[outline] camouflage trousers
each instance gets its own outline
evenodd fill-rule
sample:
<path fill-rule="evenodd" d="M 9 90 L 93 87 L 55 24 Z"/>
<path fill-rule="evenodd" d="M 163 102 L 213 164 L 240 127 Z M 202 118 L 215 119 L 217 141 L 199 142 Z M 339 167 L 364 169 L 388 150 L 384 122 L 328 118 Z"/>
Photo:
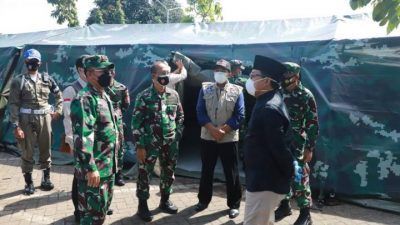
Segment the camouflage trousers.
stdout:
<path fill-rule="evenodd" d="M 83 225 L 100 225 L 104 223 L 106 215 L 112 200 L 114 183 L 115 179 L 115 175 L 105 178 L 101 178 L 99 187 L 94 188 L 87 186 L 87 180 L 78 180 L 78 199 L 79 209 L 82 213 L 80 224 Z"/>
<path fill-rule="evenodd" d="M 178 142 L 174 141 L 171 145 L 166 145 L 158 147 L 154 147 L 146 150 L 146 158 L 144 163 L 139 162 L 138 173 L 137 186 L 137 190 L 136 194 L 139 199 L 146 200 L 150 197 L 149 190 L 149 184 L 154 168 L 157 158 L 159 158 L 160 165 L 161 169 L 160 180 L 160 190 L 161 194 L 169 195 L 172 191 L 172 184 L 175 179 L 174 174 L 177 162 L 178 156 Z"/>
<path fill-rule="evenodd" d="M 302 177 L 300 182 L 292 181 L 291 189 L 290 193 L 286 195 L 285 199 L 289 200 L 289 199 L 293 197 L 296 201 L 299 208 L 301 209 L 310 207 L 312 203 L 311 192 L 310 184 L 309 181 L 310 169 L 307 163 L 305 163 L 301 160 L 297 160 L 300 167 L 302 167 Z"/>
<path fill-rule="evenodd" d="M 125 143 L 124 133 L 125 129 L 125 125 L 122 120 L 122 115 L 120 115 L 119 118 L 119 127 L 121 136 L 120 134 L 119 138 L 120 136 L 120 143 L 119 141 L 120 146 L 118 146 L 117 163 L 118 166 L 117 171 L 121 171 L 123 167 L 123 158 L 127 147 Z"/>

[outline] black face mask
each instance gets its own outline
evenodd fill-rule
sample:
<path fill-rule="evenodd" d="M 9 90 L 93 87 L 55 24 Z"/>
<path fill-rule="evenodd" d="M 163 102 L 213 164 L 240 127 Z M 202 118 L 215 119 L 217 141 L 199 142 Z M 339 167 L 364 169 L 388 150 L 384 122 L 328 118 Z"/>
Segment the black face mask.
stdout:
<path fill-rule="evenodd" d="M 39 66 L 39 61 L 36 59 L 32 59 L 28 61 L 27 60 L 26 64 L 28 71 L 37 71 L 40 65 Z"/>
<path fill-rule="evenodd" d="M 111 83 L 112 79 L 112 77 L 110 71 L 105 71 L 102 75 L 98 77 L 98 81 L 99 85 L 103 87 L 104 88 L 109 87 Z"/>
<path fill-rule="evenodd" d="M 165 86 L 169 84 L 169 76 L 167 75 L 161 75 L 163 76 L 159 76 L 157 79 L 157 80 L 161 85 Z"/>

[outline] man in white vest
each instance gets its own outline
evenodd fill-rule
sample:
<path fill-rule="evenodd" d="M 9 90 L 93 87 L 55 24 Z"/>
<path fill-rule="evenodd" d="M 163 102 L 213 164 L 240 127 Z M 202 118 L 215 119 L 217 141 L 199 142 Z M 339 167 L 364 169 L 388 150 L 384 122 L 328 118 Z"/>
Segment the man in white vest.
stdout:
<path fill-rule="evenodd" d="M 239 208 L 242 195 L 241 186 L 239 179 L 238 163 L 237 159 L 238 153 L 239 129 L 240 125 L 244 118 L 244 99 L 241 86 L 229 83 L 228 78 L 231 71 L 230 63 L 222 59 L 215 64 L 214 75 L 215 82 L 204 82 L 200 91 L 196 108 L 198 121 L 201 126 L 201 151 L 202 169 L 198 197 L 199 201 L 196 207 L 196 211 L 201 211 L 207 208 L 212 198 L 214 169 L 219 157 L 221 160 L 226 180 L 227 194 L 227 204 L 229 208 L 229 218 L 236 218 L 239 214 Z"/>

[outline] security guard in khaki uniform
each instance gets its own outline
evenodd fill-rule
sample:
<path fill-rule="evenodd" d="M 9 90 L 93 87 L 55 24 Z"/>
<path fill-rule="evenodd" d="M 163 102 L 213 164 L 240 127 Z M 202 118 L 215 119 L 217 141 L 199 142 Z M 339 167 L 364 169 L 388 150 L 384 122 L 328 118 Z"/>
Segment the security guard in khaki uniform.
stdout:
<path fill-rule="evenodd" d="M 52 119 L 57 119 L 60 115 L 62 111 L 62 95 L 55 81 L 47 73 L 39 73 L 38 69 L 41 64 L 41 55 L 36 49 L 28 49 L 23 55 L 28 72 L 20 75 L 13 79 L 10 90 L 9 105 L 11 114 L 10 119 L 15 129 L 15 136 L 18 141 L 19 147 L 22 151 L 21 162 L 22 171 L 26 182 L 24 193 L 29 194 L 33 194 L 35 190 L 32 179 L 32 174 L 34 162 L 33 155 L 35 145 L 37 142 L 39 149 L 39 155 L 40 169 L 44 171 L 41 186 L 42 190 L 50 190 L 55 187 L 50 180 L 51 154 L 51 123 Z M 48 102 L 51 92 L 55 98 L 55 112 Z"/>

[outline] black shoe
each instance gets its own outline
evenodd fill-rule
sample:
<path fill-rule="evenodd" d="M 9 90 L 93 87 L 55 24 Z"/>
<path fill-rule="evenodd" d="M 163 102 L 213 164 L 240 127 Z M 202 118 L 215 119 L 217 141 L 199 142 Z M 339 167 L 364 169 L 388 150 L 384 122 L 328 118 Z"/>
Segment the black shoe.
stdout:
<path fill-rule="evenodd" d="M 46 168 L 48 169 L 43 170 L 43 175 L 41 184 L 41 188 L 45 191 L 49 191 L 53 189 L 54 187 L 54 186 L 50 179 L 50 168 Z"/>
<path fill-rule="evenodd" d="M 138 210 L 137 214 L 139 217 L 141 219 L 146 222 L 148 222 L 152 221 L 153 217 L 153 216 L 149 210 L 148 208 L 147 201 L 148 200 L 139 200 Z"/>
<path fill-rule="evenodd" d="M 310 212 L 310 208 L 302 208 L 304 209 L 300 209 L 300 214 L 296 221 L 295 221 L 294 225 L 312 225 L 311 215 Z"/>
<path fill-rule="evenodd" d="M 289 200 L 282 200 L 278 208 L 278 209 L 275 210 L 275 222 L 277 222 L 283 219 L 288 216 L 292 215 L 291 206 L 290 208 Z"/>
<path fill-rule="evenodd" d="M 24 192 L 27 196 L 28 195 L 34 194 L 35 190 L 35 188 L 33 184 L 33 183 L 29 184 L 26 184 L 25 187 Z"/>
<path fill-rule="evenodd" d="M 208 204 L 204 204 L 200 202 L 195 206 L 195 210 L 198 212 L 205 210 L 208 206 Z"/>
<path fill-rule="evenodd" d="M 74 211 L 75 222 L 78 223 L 80 223 L 81 216 L 81 212 L 79 211 Z"/>
<path fill-rule="evenodd" d="M 118 171 L 117 175 L 116 173 L 115 185 L 120 186 L 124 186 L 126 184 L 123 178 L 123 176 L 121 172 L 122 171 Z"/>
<path fill-rule="evenodd" d="M 106 214 L 109 215 L 113 215 L 113 209 L 108 209 Z"/>
<path fill-rule="evenodd" d="M 235 218 L 239 215 L 239 211 L 240 210 L 236 209 L 230 208 L 232 209 L 229 209 L 228 215 L 230 216 L 228 217 L 232 219 Z"/>
<path fill-rule="evenodd" d="M 178 208 L 169 200 L 169 195 L 162 195 L 161 200 L 159 206 L 160 209 L 164 212 L 170 214 L 176 214 L 178 212 Z"/>
<path fill-rule="evenodd" d="M 32 178 L 32 174 L 30 173 L 24 173 L 25 184 L 24 193 L 24 194 L 29 195 L 34 194 L 35 190 L 35 188 L 33 184 Z"/>

